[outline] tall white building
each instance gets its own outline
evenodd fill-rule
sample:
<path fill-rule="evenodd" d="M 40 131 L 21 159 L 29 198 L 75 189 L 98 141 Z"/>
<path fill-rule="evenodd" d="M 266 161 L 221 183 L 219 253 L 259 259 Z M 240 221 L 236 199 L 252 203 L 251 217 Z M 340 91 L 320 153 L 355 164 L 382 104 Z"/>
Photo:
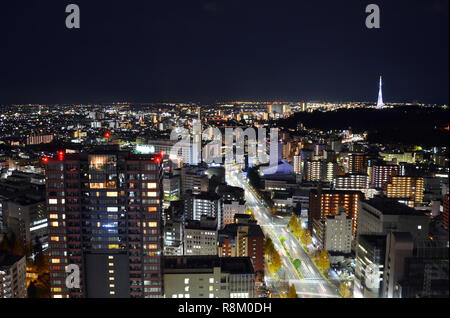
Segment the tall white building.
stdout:
<path fill-rule="evenodd" d="M 302 164 L 301 156 L 299 155 L 295 155 L 293 158 L 293 165 L 294 173 L 298 175 L 302 174 Z"/>
<path fill-rule="evenodd" d="M 346 216 L 345 208 L 343 212 L 342 210 L 338 215 L 334 216 L 328 216 L 325 222 L 324 248 L 329 252 L 333 252 L 347 254 L 351 253 L 352 241 L 352 218 Z"/>

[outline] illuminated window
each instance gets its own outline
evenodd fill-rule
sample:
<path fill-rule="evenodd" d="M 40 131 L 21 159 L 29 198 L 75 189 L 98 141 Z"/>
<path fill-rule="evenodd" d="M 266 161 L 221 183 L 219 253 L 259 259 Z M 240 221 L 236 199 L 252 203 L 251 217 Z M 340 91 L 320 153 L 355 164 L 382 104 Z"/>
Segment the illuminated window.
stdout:
<path fill-rule="evenodd" d="M 147 196 L 150 197 L 157 197 L 157 192 L 147 192 Z"/>
<path fill-rule="evenodd" d="M 50 214 L 49 217 L 51 219 L 58 219 L 58 214 Z"/>
<path fill-rule="evenodd" d="M 57 202 L 58 204 L 57 199 L 49 199 L 49 204 L 57 204 Z"/>
<path fill-rule="evenodd" d="M 60 226 L 58 225 L 60 224 L 56 221 L 52 222 L 51 221 L 51 226 L 56 227 Z"/>
<path fill-rule="evenodd" d="M 147 183 L 147 188 L 150 189 L 156 189 L 157 187 L 157 183 Z"/>
<path fill-rule="evenodd" d="M 118 193 L 116 192 L 107 192 L 107 197 L 117 197 L 118 195 Z"/>
<path fill-rule="evenodd" d="M 102 189 L 106 188 L 105 183 L 91 183 L 89 184 L 91 189 Z"/>
<path fill-rule="evenodd" d="M 59 237 L 57 236 L 52 236 L 51 239 L 51 241 L 58 242 L 59 242 Z"/>
<path fill-rule="evenodd" d="M 119 245 L 117 244 L 109 244 L 108 247 L 110 249 L 119 249 Z"/>
<path fill-rule="evenodd" d="M 157 212 L 157 207 L 148 207 L 148 212 Z"/>
<path fill-rule="evenodd" d="M 56 264 L 60 263 L 60 259 L 52 259 L 51 262 L 55 264 Z"/>

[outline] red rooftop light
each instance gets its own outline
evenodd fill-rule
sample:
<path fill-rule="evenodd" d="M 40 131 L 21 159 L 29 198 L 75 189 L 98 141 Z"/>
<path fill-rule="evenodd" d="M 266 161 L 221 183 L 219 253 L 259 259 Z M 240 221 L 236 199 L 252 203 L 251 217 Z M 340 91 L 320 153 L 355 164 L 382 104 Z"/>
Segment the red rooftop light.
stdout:
<path fill-rule="evenodd" d="M 49 158 L 47 157 L 43 157 L 42 160 L 42 162 L 47 163 L 49 160 Z"/>
<path fill-rule="evenodd" d="M 105 132 L 104 137 L 106 138 L 110 138 L 111 137 L 111 133 L 109 132 Z"/>
<path fill-rule="evenodd" d="M 64 160 L 65 153 L 63 152 L 65 151 L 58 151 L 58 154 L 59 160 L 62 160 L 60 161 Z"/>

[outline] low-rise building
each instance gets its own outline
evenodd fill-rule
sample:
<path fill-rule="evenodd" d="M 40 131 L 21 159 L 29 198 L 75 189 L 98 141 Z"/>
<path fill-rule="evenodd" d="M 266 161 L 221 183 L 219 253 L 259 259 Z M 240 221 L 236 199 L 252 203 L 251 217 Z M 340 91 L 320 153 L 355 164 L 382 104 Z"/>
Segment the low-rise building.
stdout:
<path fill-rule="evenodd" d="M 378 233 L 382 233 L 386 234 L 390 232 L 409 232 L 415 237 L 423 237 L 428 235 L 430 218 L 422 211 L 416 210 L 398 202 L 394 199 L 379 197 L 375 197 L 370 200 L 360 201 L 358 208 L 358 234 Z"/>
<path fill-rule="evenodd" d="M 246 212 L 246 206 L 245 201 L 241 200 L 242 201 L 235 201 L 225 200 L 224 202 L 223 200 L 222 211 L 223 215 L 221 228 L 225 227 L 228 224 L 232 224 L 234 221 L 234 216 L 237 214 L 245 214 Z"/>
<path fill-rule="evenodd" d="M 200 221 L 192 220 L 185 224 L 183 237 L 184 243 L 184 255 L 217 255 L 217 226 L 216 219 L 202 216 Z"/>
<path fill-rule="evenodd" d="M 253 267 L 249 257 L 225 258 L 220 258 L 217 256 L 183 256 L 179 257 L 173 256 L 164 258 L 164 271 L 163 276 L 165 298 L 251 298 L 255 297 L 255 277 Z"/>
<path fill-rule="evenodd" d="M 257 280 L 264 277 L 264 241 L 265 237 L 261 228 L 255 221 L 251 220 L 249 215 L 236 215 L 235 218 L 234 223 L 226 225 L 218 234 L 218 255 L 221 257 L 250 257 L 252 263 L 254 268 Z"/>

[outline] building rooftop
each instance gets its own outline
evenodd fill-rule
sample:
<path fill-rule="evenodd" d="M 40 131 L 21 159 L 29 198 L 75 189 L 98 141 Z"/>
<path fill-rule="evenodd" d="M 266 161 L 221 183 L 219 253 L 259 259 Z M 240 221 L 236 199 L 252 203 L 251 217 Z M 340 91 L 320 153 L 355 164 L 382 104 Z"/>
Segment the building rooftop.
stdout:
<path fill-rule="evenodd" d="M 214 268 L 220 267 L 223 273 L 238 274 L 253 274 L 254 272 L 253 266 L 249 257 L 230 257 L 220 258 L 217 256 L 206 255 L 204 256 L 167 256 L 163 258 L 164 267 L 164 273 L 174 274 L 179 273 L 212 273 Z"/>
<path fill-rule="evenodd" d="M 188 220 L 185 226 L 185 229 L 210 230 L 216 231 L 217 227 L 217 219 L 214 217 L 208 217 L 204 215 L 202 215 L 200 220 Z"/>
<path fill-rule="evenodd" d="M 264 238 L 265 237 L 263 232 L 261 228 L 258 224 L 252 223 L 232 223 L 234 224 L 229 224 L 225 226 L 222 230 L 219 230 L 219 236 L 230 236 L 234 237 L 238 234 L 237 233 L 239 227 L 247 227 L 248 225 L 248 236 L 251 237 L 260 237 Z"/>
<path fill-rule="evenodd" d="M 394 199 L 382 197 L 375 197 L 369 200 L 363 200 L 363 202 L 373 207 L 378 210 L 385 215 L 409 215 L 426 216 L 426 214 L 422 211 L 417 210 L 399 202 L 398 203 L 398 199 Z"/>
<path fill-rule="evenodd" d="M 19 261 L 25 256 L 22 255 L 18 256 L 18 255 L 11 254 L 3 251 L 0 251 L 0 268 L 5 267 L 9 267 L 13 265 Z"/>

